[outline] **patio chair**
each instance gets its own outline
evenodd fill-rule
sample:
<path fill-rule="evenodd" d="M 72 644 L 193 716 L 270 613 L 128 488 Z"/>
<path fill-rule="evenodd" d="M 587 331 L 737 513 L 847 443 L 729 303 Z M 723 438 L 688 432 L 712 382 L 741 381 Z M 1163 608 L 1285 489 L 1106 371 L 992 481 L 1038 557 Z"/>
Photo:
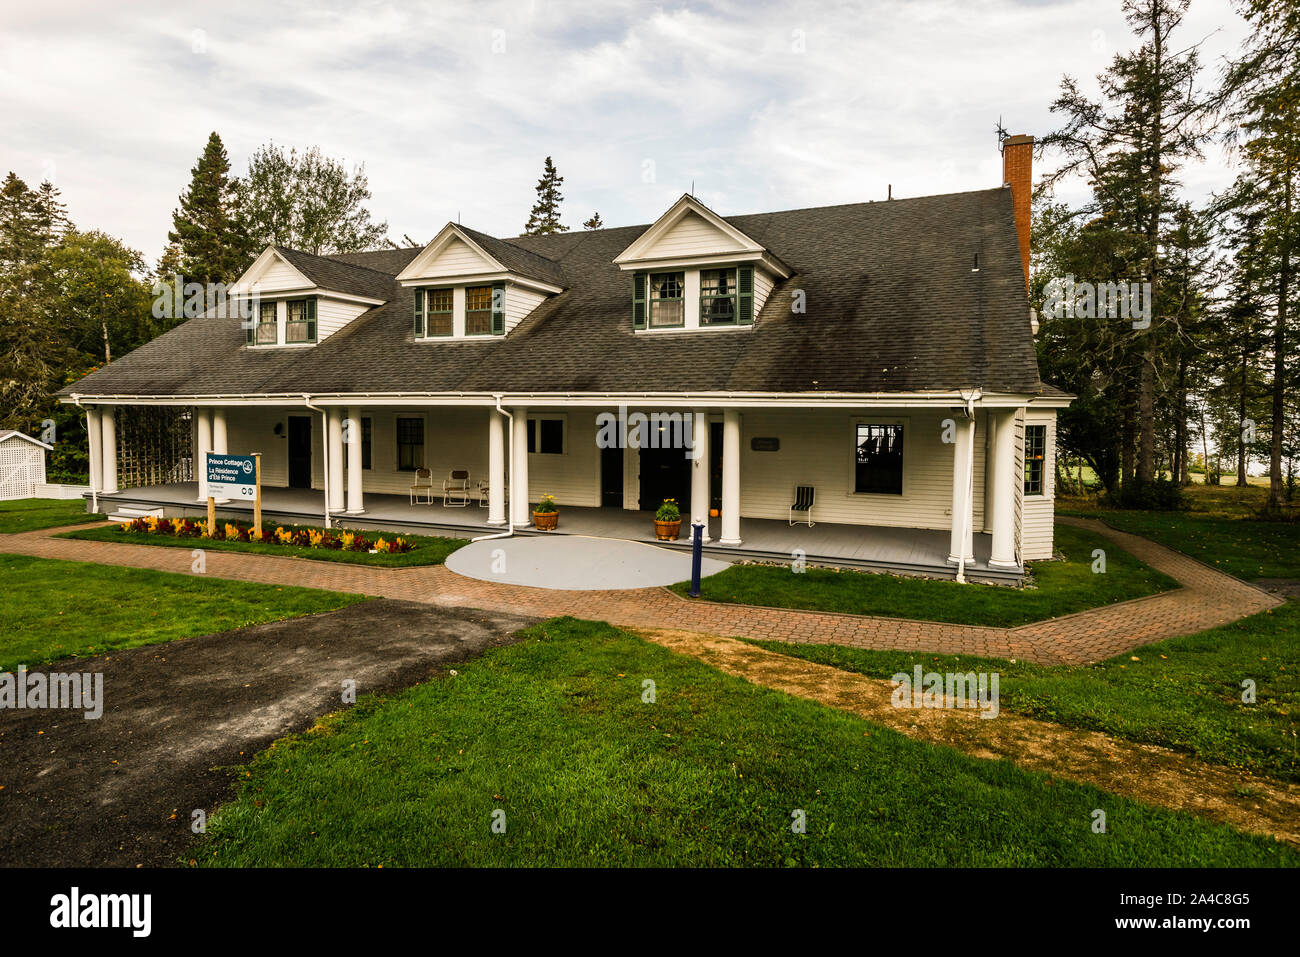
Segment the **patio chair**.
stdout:
<path fill-rule="evenodd" d="M 409 488 L 410 504 L 421 503 L 421 497 L 424 496 L 424 503 L 431 504 L 434 489 L 431 470 L 427 468 L 417 468 L 415 475 L 415 481 Z"/>
<path fill-rule="evenodd" d="M 443 484 L 443 507 L 467 507 L 470 503 L 470 471 L 461 469 L 452 469 Z"/>
<path fill-rule="evenodd" d="M 478 497 L 478 505 L 485 508 L 489 506 L 491 490 L 491 482 L 487 479 L 482 479 L 477 482 L 476 490 Z"/>
<path fill-rule="evenodd" d="M 796 511 L 805 513 L 807 525 L 812 528 L 815 524 L 812 518 L 812 511 L 814 507 L 815 491 L 814 486 L 795 486 L 795 500 L 790 507 L 788 517 L 788 525 L 793 526 L 797 522 L 793 519 L 793 515 Z"/>

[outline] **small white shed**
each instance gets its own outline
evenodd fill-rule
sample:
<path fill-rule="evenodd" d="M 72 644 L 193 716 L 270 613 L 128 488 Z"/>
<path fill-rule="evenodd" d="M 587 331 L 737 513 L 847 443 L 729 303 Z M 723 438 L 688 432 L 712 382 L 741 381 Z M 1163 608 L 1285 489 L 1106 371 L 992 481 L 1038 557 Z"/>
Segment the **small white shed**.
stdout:
<path fill-rule="evenodd" d="M 52 446 L 15 430 L 0 430 L 0 499 L 16 499 L 33 497 L 36 493 L 36 486 L 46 484 L 45 456 Z"/>

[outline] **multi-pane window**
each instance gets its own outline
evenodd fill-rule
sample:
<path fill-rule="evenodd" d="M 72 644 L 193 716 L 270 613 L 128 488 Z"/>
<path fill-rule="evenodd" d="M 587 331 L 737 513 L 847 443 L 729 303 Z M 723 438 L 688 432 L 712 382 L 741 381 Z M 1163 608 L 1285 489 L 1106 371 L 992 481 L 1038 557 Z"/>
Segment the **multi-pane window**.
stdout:
<path fill-rule="evenodd" d="M 1044 495 L 1044 473 L 1046 438 L 1046 425 L 1026 425 L 1025 430 L 1024 482 L 1024 495 Z"/>
<path fill-rule="evenodd" d="M 286 303 L 286 316 L 285 339 L 286 343 L 309 343 L 316 341 L 315 300 L 293 300 Z"/>
<path fill-rule="evenodd" d="M 416 417 L 397 417 L 396 432 L 398 456 L 398 469 L 409 471 L 424 467 L 424 419 Z"/>
<path fill-rule="evenodd" d="M 903 426 L 899 424 L 875 424 L 861 423 L 856 425 L 855 472 L 855 492 L 867 493 L 902 494 L 903 454 Z"/>
<path fill-rule="evenodd" d="M 683 294 L 684 290 L 684 272 L 653 274 L 649 276 L 649 327 L 668 327 L 683 326 L 685 319 Z"/>
<path fill-rule="evenodd" d="M 277 328 L 277 304 L 273 302 L 262 302 L 259 306 L 258 322 L 256 332 L 256 341 L 257 345 L 276 344 L 278 339 Z"/>
<path fill-rule="evenodd" d="M 487 286 L 472 286 L 466 287 L 466 335 L 489 335 L 492 331 L 493 286 Z"/>
<path fill-rule="evenodd" d="M 563 454 L 564 426 L 564 419 L 554 418 L 542 418 L 528 420 L 527 441 L 527 448 L 529 453 L 554 454 Z"/>
<path fill-rule="evenodd" d="M 736 320 L 736 269 L 731 269 L 701 270 L 700 317 L 700 325 L 725 325 L 734 324 Z"/>
<path fill-rule="evenodd" d="M 429 289 L 425 291 L 425 300 L 427 312 L 426 319 L 426 337 L 451 336 L 453 331 L 453 290 L 449 288 L 443 289 Z"/>

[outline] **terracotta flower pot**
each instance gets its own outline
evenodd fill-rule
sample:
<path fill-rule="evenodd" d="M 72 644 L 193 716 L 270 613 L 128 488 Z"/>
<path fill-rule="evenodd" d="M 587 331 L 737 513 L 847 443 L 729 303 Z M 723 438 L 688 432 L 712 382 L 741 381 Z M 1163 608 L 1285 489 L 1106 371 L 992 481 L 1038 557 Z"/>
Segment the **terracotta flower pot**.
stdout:
<path fill-rule="evenodd" d="M 671 541 L 679 538 L 681 524 L 681 520 L 671 521 L 661 521 L 655 518 L 655 532 L 657 540 Z"/>
<path fill-rule="evenodd" d="M 558 511 L 554 512 L 545 513 L 533 511 L 533 523 L 535 528 L 539 530 L 556 530 L 558 523 Z"/>

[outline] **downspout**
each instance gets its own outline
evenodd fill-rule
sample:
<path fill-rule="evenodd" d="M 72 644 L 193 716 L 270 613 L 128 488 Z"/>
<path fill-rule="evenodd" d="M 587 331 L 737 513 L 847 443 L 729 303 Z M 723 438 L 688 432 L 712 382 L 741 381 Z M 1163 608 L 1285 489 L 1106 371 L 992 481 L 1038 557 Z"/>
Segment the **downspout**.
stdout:
<path fill-rule="evenodd" d="M 323 475 L 324 497 L 324 529 L 331 529 L 330 496 L 330 489 L 329 485 L 330 477 L 329 449 L 330 441 L 328 415 L 325 409 L 312 405 L 310 394 L 303 393 L 304 406 L 310 410 L 322 413 L 323 426 L 322 430 L 323 440 Z"/>
<path fill-rule="evenodd" d="M 496 411 L 500 414 L 505 415 L 508 420 L 508 425 L 505 442 L 510 454 L 509 483 L 512 493 L 517 488 L 515 480 L 515 449 L 513 437 L 514 421 L 513 415 L 502 406 L 502 393 L 493 393 L 496 403 Z M 470 541 L 475 542 L 491 540 L 513 536 L 513 509 L 508 503 L 506 507 L 507 521 L 507 527 L 504 531 L 475 537 Z"/>
<path fill-rule="evenodd" d="M 962 528 L 961 543 L 956 580 L 959 583 L 966 583 L 965 569 L 966 561 L 964 544 L 968 533 L 972 530 L 969 525 L 973 523 L 973 477 L 975 432 L 974 403 L 980 394 L 977 389 L 967 400 L 967 413 L 969 421 L 968 458 L 966 471 L 967 487 L 967 498 L 961 522 Z"/>
<path fill-rule="evenodd" d="M 73 392 L 72 396 L 73 402 L 79 409 L 83 409 L 87 415 L 87 425 L 88 457 L 90 452 L 90 444 L 89 427 L 88 410 L 82 407 L 79 394 Z M 95 482 L 90 482 L 92 495 L 92 510 L 91 514 L 98 514 L 97 502 L 98 490 L 95 486 Z M 93 475 L 93 467 L 89 473 Z"/>

